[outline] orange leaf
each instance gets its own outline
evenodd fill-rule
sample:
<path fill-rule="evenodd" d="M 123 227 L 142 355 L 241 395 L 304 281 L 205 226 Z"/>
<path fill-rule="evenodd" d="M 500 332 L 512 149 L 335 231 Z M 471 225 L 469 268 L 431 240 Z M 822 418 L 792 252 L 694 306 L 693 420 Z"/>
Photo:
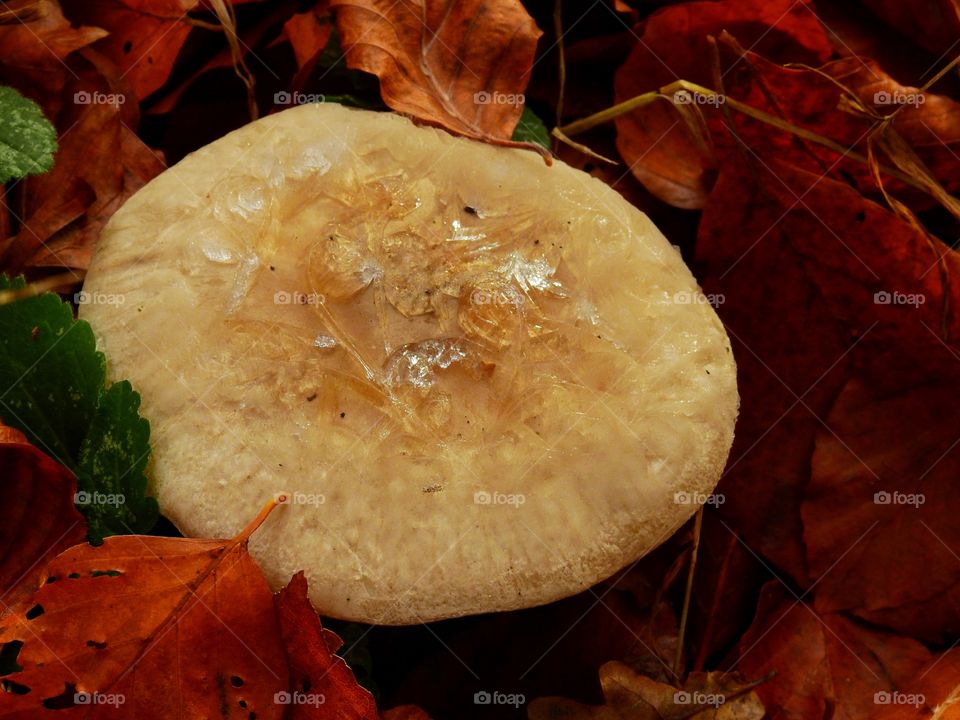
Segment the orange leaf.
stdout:
<path fill-rule="evenodd" d="M 308 700 L 313 696 L 318 702 L 293 702 L 289 720 L 308 720 L 312 718 L 378 720 L 377 708 L 371 695 L 357 684 L 352 672 L 343 660 L 333 654 L 340 640 L 330 633 L 336 639 L 333 647 L 307 597 L 307 583 L 302 572 L 296 574 L 276 598 L 277 609 L 283 642 L 287 648 L 291 677 L 292 699 Z"/>
<path fill-rule="evenodd" d="M 437 0 L 336 0 L 331 3 L 349 66 L 378 75 L 384 102 L 393 109 L 468 137 L 511 145 L 510 139 L 522 112 L 526 89 L 540 31 L 518 0 L 504 0 L 500 2 Z"/>
<path fill-rule="evenodd" d="M 0 615 L 24 595 L 33 590 L 43 562 L 69 547 L 85 540 L 87 531 L 85 520 L 74 506 L 75 478 L 67 468 L 55 462 L 27 442 L 26 437 L 19 431 L 0 424 L 0 466 L 3 470 L 3 501 L 0 505 L 0 593 Z"/>
<path fill-rule="evenodd" d="M 303 68 L 306 63 L 318 53 L 322 52 L 330 38 L 333 26 L 328 15 L 327 0 L 322 0 L 308 12 L 294 14 L 283 25 L 284 34 L 290 42 L 296 58 L 298 68 Z"/>
<path fill-rule="evenodd" d="M 65 551 L 45 568 L 43 586 L 0 621 L 0 640 L 9 655 L 10 643 L 20 644 L 16 661 L 21 669 L 6 676 L 0 718 L 38 718 L 75 705 L 87 705 L 85 717 L 126 716 L 145 720 L 175 717 L 281 717 L 286 706 L 274 702 L 277 695 L 288 690 L 288 670 L 270 588 L 246 550 L 249 535 L 266 515 L 262 513 L 240 536 L 230 541 L 131 536 L 108 538 L 100 548 L 82 544 Z"/>

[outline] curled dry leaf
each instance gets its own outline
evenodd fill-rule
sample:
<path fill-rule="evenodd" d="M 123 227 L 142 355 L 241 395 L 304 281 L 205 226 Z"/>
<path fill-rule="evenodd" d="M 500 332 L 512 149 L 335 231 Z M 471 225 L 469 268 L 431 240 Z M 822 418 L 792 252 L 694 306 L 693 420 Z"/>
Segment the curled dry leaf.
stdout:
<path fill-rule="evenodd" d="M 771 581 L 763 590 L 755 622 L 741 640 L 739 668 L 747 677 L 759 677 L 775 671 L 775 676 L 755 690 L 769 710 L 771 720 L 803 720 L 828 717 L 838 720 L 857 720 L 876 717 L 886 693 L 897 691 L 906 686 L 913 675 L 929 666 L 932 656 L 920 642 L 867 628 L 839 614 L 822 615 L 790 594 L 776 581 Z"/>
<path fill-rule="evenodd" d="M 24 435 L 17 430 L 0 424 L 0 467 L 3 473 L 3 500 L 0 504 L 0 615 L 27 593 L 33 591 L 44 563 L 67 548 L 85 540 L 87 531 L 85 520 L 74 505 L 76 483 L 74 475 L 65 467 L 55 462 L 29 443 Z"/>
<path fill-rule="evenodd" d="M 291 717 L 374 718 L 372 700 L 354 684 L 342 662 L 331 657 L 317 617 L 309 607 L 302 578 L 296 580 L 276 601 L 246 548 L 249 537 L 273 506 L 269 505 L 235 540 L 201 540 L 138 536 L 110 537 L 98 548 L 79 544 L 60 555 L 44 569 L 42 585 L 0 621 L 0 643 L 4 657 L 14 659 L 19 669 L 4 676 L 4 698 L 0 718 L 60 717 L 62 710 L 81 705 L 93 710 L 92 718 L 119 712 L 142 719 L 178 717 L 257 717 L 262 720 L 286 717 L 290 705 L 301 705 Z M 312 712 L 329 701 L 337 714 Z"/>
<path fill-rule="evenodd" d="M 428 2 L 421 0 L 399 3 L 388 0 L 335 0 L 331 3 L 349 66 L 378 75 L 384 102 L 393 109 L 468 137 L 508 145 L 521 114 L 540 30 L 518 0 L 491 2 L 483 0 Z"/>

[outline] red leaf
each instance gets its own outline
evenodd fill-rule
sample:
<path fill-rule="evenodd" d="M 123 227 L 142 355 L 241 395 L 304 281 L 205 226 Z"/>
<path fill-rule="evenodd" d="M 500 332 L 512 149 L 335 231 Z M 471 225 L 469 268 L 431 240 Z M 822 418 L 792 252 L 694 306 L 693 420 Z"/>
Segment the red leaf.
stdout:
<path fill-rule="evenodd" d="M 915 641 L 867 629 L 839 615 L 821 615 L 786 591 L 776 580 L 764 587 L 755 621 L 740 643 L 739 670 L 748 677 L 757 678 L 776 672 L 773 678 L 756 689 L 772 720 L 803 720 L 829 717 L 835 720 L 857 720 L 874 717 L 879 709 L 877 693 L 899 690 L 919 669 L 927 667 L 931 656 L 924 646 Z"/>
<path fill-rule="evenodd" d="M 330 38 L 333 28 L 332 19 L 329 14 L 328 4 L 327 0 L 321 0 L 310 11 L 293 15 L 283 25 L 284 33 L 290 42 L 296 58 L 298 68 L 302 68 L 313 57 L 324 50 Z"/>
<path fill-rule="evenodd" d="M 806 3 L 789 0 L 726 0 L 722 2 L 692 2 L 669 7 L 656 12 L 646 20 L 640 40 L 615 76 L 615 99 L 618 103 L 682 79 L 710 87 L 713 83 L 708 35 L 716 37 L 726 29 L 743 44 L 774 60 L 819 64 L 830 56 L 832 47 L 816 16 Z M 661 100 L 640 110 L 621 116 L 616 120 L 618 149 L 636 176 L 658 197 L 678 207 L 701 208 L 712 183 L 711 169 L 715 163 L 692 144 L 683 121 L 668 101 Z M 721 68 L 728 73 L 740 64 L 733 59 Z"/>
<path fill-rule="evenodd" d="M 346 720 L 351 719 L 376 720 L 379 714 L 371 694 L 357 684 L 353 674 L 342 659 L 332 654 L 336 648 L 330 646 L 317 614 L 311 606 L 307 597 L 307 583 L 302 572 L 296 574 L 289 583 L 275 598 L 281 635 L 286 650 L 291 677 L 291 685 L 294 701 L 288 716 L 291 720 L 315 718 L 326 720 Z M 315 698 L 318 702 L 295 702 L 298 697 L 304 700 Z"/>
<path fill-rule="evenodd" d="M 24 435 L 18 431 L 0 424 L 0 466 L 3 470 L 3 501 L 0 505 L 0 592 L 0 614 L 36 588 L 43 564 L 68 547 L 85 541 L 87 532 L 85 520 L 75 507 L 76 481 L 71 472 L 28 443 Z"/>

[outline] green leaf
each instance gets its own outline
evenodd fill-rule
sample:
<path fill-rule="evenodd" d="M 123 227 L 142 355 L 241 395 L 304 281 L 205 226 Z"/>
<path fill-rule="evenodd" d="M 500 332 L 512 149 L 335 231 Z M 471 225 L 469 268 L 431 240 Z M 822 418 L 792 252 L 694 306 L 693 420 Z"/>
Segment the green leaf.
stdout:
<path fill-rule="evenodd" d="M 78 505 L 87 518 L 91 540 L 98 541 L 106 535 L 146 532 L 159 516 L 156 501 L 146 495 L 145 469 L 149 455 L 150 424 L 139 416 L 140 397 L 126 380 L 106 387 L 105 356 L 96 349 L 94 333 L 87 322 L 74 319 L 71 307 L 52 292 L 0 304 L 0 420 L 26 433 L 29 441 L 78 475 Z M 22 277 L 12 280 L 0 273 L 0 291 L 25 287 Z"/>
<path fill-rule="evenodd" d="M 24 432 L 30 442 L 67 467 L 76 468 L 80 447 L 95 411 L 99 394 L 105 382 L 105 358 L 96 350 L 94 334 L 87 323 L 74 320 L 71 308 L 52 292 L 0 305 L 0 416 L 6 424 Z M 0 290 L 24 287 L 21 277 L 12 281 L 0 274 Z"/>
<path fill-rule="evenodd" d="M 39 106 L 10 87 L 0 86 L 0 184 L 27 176 L 46 172 L 52 168 L 54 154 L 57 149 L 57 133 L 52 124 L 47 120 Z"/>
<path fill-rule="evenodd" d="M 145 471 L 150 452 L 149 440 L 150 428 L 149 422 L 139 416 L 140 397 L 128 381 L 120 381 L 101 394 L 95 416 L 81 450 L 78 472 L 78 503 L 86 514 L 91 541 L 97 543 L 106 535 L 148 532 L 157 520 L 158 507 L 155 499 L 146 495 L 147 481 Z"/>
<path fill-rule="evenodd" d="M 542 120 L 531 110 L 527 107 L 524 107 L 522 114 L 512 136 L 512 140 L 520 142 L 529 142 L 537 144 L 549 149 L 551 145 L 550 136 L 546 127 Z"/>

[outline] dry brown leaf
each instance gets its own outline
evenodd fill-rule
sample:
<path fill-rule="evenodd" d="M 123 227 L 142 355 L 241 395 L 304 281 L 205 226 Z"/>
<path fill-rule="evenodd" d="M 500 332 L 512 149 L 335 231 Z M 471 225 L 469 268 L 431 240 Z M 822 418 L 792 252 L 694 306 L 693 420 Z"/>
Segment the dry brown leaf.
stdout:
<path fill-rule="evenodd" d="M 388 0 L 335 0 L 331 3 L 349 66 L 378 75 L 384 101 L 391 108 L 468 137 L 511 145 L 510 139 L 520 117 L 540 30 L 518 0 L 491 2 L 481 0 L 429 2 L 422 0 L 395 2 Z"/>

